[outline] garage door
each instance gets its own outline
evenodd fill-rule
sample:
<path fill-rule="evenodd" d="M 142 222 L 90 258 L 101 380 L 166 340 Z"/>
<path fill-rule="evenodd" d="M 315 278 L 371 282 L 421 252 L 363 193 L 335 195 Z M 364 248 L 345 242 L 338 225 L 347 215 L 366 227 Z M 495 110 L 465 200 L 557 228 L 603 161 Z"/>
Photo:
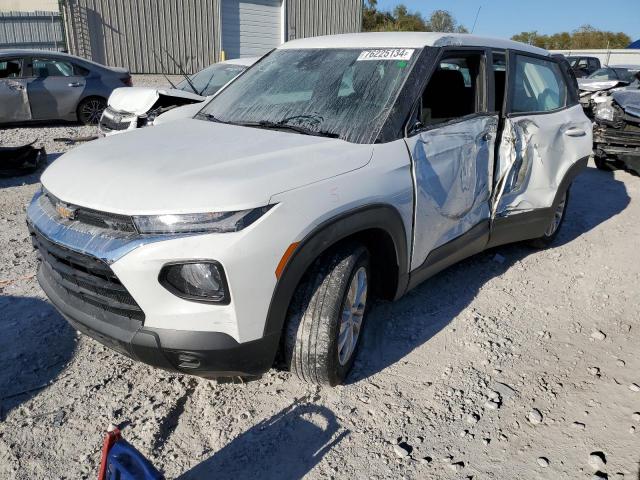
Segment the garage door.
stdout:
<path fill-rule="evenodd" d="M 223 47 L 227 59 L 256 56 L 260 56 L 281 44 L 282 36 L 282 0 L 223 0 L 222 7 L 222 37 Z"/>

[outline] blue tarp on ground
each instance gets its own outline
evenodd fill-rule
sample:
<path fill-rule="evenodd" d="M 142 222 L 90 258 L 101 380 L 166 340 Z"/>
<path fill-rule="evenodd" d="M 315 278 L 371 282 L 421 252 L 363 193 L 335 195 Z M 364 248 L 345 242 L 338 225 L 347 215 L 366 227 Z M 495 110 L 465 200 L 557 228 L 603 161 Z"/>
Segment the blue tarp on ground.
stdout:
<path fill-rule="evenodd" d="M 640 39 L 630 44 L 627 48 L 630 49 L 640 49 Z"/>

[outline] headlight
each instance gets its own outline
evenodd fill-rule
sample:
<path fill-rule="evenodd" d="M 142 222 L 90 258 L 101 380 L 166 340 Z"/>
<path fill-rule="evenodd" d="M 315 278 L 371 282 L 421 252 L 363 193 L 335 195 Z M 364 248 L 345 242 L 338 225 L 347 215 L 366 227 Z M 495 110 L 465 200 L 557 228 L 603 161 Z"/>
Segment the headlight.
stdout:
<path fill-rule="evenodd" d="M 268 211 L 273 205 L 253 209 L 231 212 L 203 213 L 191 214 L 173 214 L 146 216 L 134 216 L 133 220 L 139 232 L 145 234 L 197 233 L 218 233 L 233 232 L 241 230 L 252 224 Z"/>
<path fill-rule="evenodd" d="M 195 261 L 194 262 L 166 265 L 161 271 L 159 279 L 160 283 L 168 290 L 179 297 L 190 300 L 223 304 L 228 304 L 230 300 L 226 280 L 222 266 L 216 261 Z"/>
<path fill-rule="evenodd" d="M 616 111 L 613 105 L 609 103 L 597 103 L 594 108 L 594 115 L 597 119 L 612 122 L 615 120 Z"/>

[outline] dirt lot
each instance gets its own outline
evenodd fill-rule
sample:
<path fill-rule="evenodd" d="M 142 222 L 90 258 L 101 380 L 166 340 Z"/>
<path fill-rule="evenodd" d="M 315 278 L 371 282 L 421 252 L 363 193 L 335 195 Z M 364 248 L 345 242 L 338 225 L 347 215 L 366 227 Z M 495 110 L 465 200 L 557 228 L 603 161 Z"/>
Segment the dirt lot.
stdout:
<path fill-rule="evenodd" d="M 253 382 L 220 383 L 166 373 L 132 362 L 72 330 L 47 301 L 34 278 L 36 263 L 25 226 L 25 206 L 38 186 L 38 176 L 0 180 L 0 365 L 0 479 L 61 479 L 96 478 L 102 432 L 110 422 L 124 427 L 124 435 L 171 478 L 190 479 L 213 478 L 391 478 L 556 479 L 607 478 L 640 479 L 640 359 L 637 354 L 640 337 L 640 257 L 636 243 L 640 237 L 640 178 L 621 172 L 610 174 L 590 168 L 574 182 L 567 219 L 554 248 L 539 252 L 520 245 L 508 246 L 478 255 L 440 274 L 398 302 L 378 304 L 370 317 L 359 358 L 347 385 L 335 389 L 309 387 L 275 370 Z M 52 137 L 92 133 L 91 127 L 61 126 L 0 130 L 0 144 L 40 138 L 53 158 L 71 146 L 52 141 Z M 135 79 L 140 84 L 157 79 Z"/>

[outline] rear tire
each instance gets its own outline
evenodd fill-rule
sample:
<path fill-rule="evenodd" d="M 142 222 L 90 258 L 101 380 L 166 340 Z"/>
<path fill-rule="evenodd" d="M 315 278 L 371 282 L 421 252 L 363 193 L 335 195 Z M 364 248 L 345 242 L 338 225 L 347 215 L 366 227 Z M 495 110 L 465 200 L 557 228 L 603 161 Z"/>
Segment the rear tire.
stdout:
<path fill-rule="evenodd" d="M 543 249 L 550 246 L 558 234 L 564 222 L 567 207 L 569 199 L 569 189 L 566 191 L 555 206 L 554 210 L 554 214 L 543 236 L 529 241 L 529 244 L 535 248 Z"/>
<path fill-rule="evenodd" d="M 76 113 L 79 122 L 85 125 L 97 125 L 99 122 L 103 112 L 107 105 L 107 103 L 105 99 L 98 97 L 89 97 L 82 100 L 78 105 Z"/>
<path fill-rule="evenodd" d="M 606 161 L 606 157 L 596 156 L 594 158 L 594 162 L 596 166 L 596 168 L 600 170 L 609 172 L 614 171 L 617 169 L 614 163 Z"/>
<path fill-rule="evenodd" d="M 296 290 L 289 309 L 284 335 L 284 357 L 286 366 L 301 380 L 307 383 L 334 386 L 343 382 L 352 367 L 359 345 L 368 305 L 371 297 L 369 251 L 360 244 L 347 243 L 323 255 L 315 261 Z"/>

